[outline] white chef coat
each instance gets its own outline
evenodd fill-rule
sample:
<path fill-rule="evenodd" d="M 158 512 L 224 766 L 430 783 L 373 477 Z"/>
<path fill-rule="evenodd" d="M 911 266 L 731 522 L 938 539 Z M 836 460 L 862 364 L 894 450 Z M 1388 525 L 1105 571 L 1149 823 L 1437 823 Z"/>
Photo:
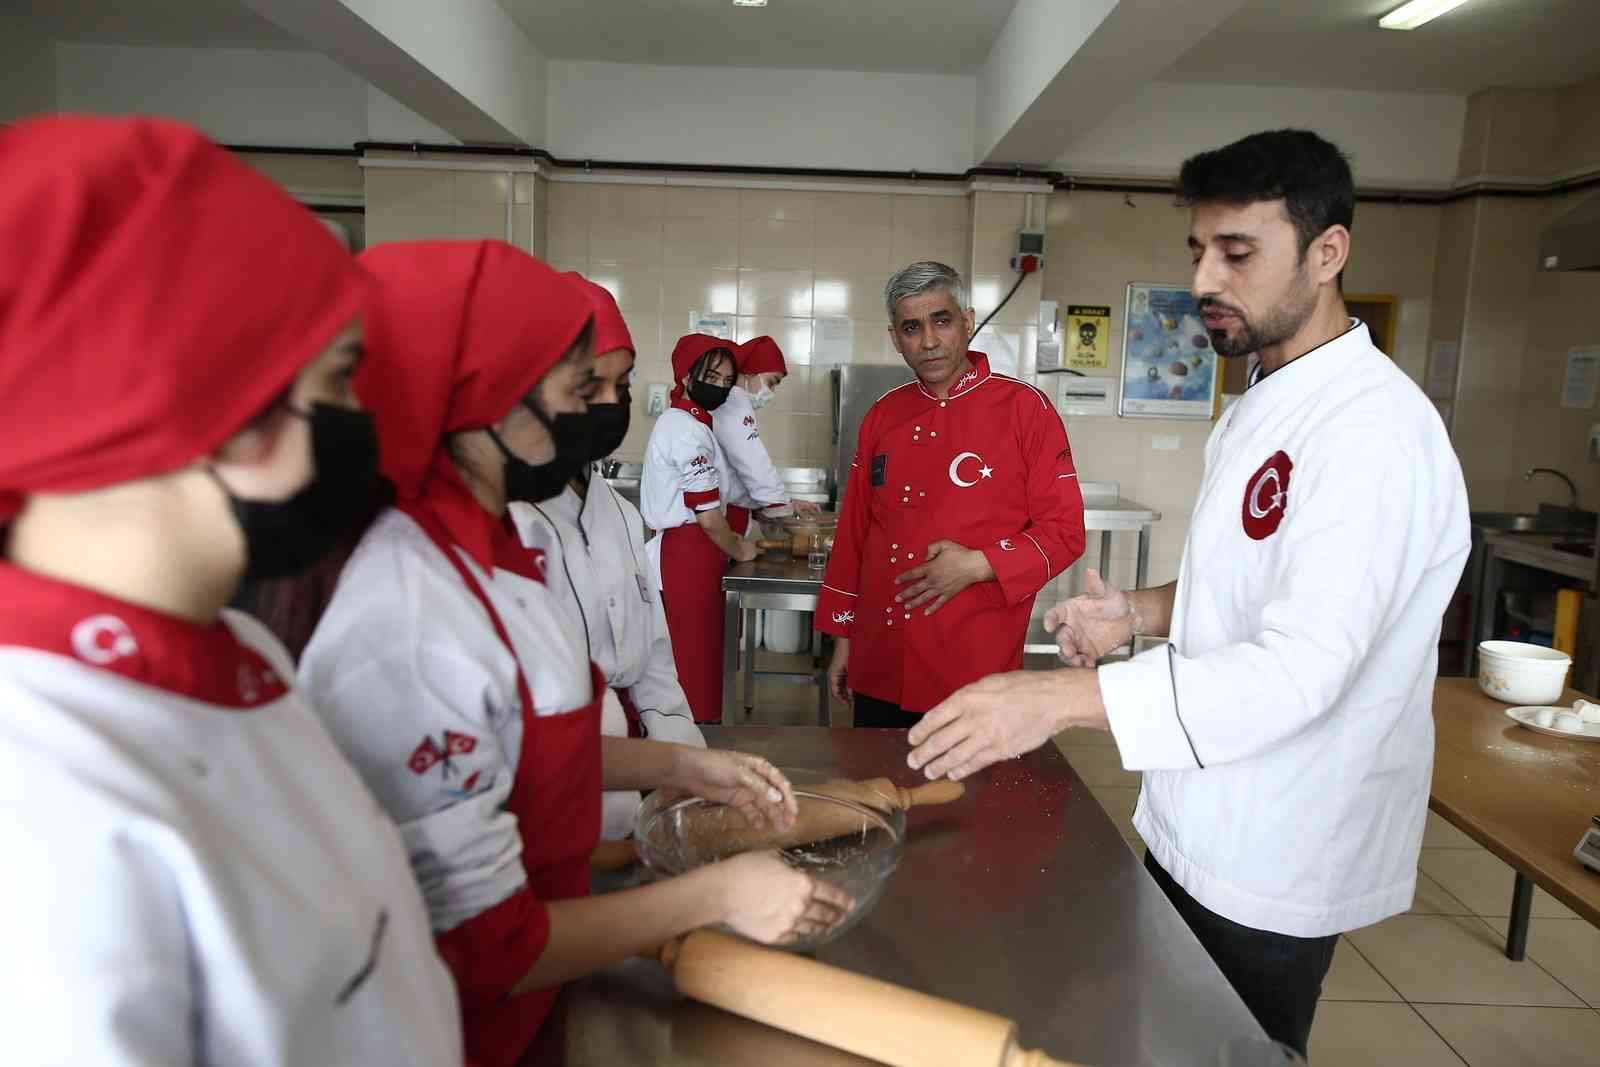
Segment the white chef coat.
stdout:
<path fill-rule="evenodd" d="M 641 512 L 644 522 L 657 533 L 646 543 L 652 589 L 661 590 L 661 531 L 695 523 L 698 513 L 724 506 L 723 488 L 728 462 L 711 426 L 700 420 L 707 415 L 687 399 L 669 408 L 658 419 L 649 438 L 641 478 Z"/>
<path fill-rule="evenodd" d="M 1185 547 L 1173 612 L 1170 644 L 1098 671 L 1108 717 L 1126 768 L 1146 771 L 1134 824 L 1159 863 L 1204 907 L 1243 925 L 1306 938 L 1347 931 L 1407 910 L 1412 901 L 1433 759 L 1432 701 L 1442 612 L 1455 589 L 1469 549 L 1468 507 L 1460 466 L 1437 412 L 1412 381 L 1372 344 L 1366 326 L 1354 320 L 1348 332 L 1258 381 L 1219 421 L 1207 445 L 1205 473 Z"/>
<path fill-rule="evenodd" d="M 723 495 L 725 504 L 755 510 L 770 509 L 769 514 L 785 513 L 790 509 L 790 495 L 761 438 L 754 405 L 748 392 L 742 386 L 734 385 L 726 401 L 713 413 L 713 430 L 726 458 L 727 466 L 723 474 Z"/>
<path fill-rule="evenodd" d="M 596 475 L 582 498 L 569 485 L 560 496 L 536 505 L 514 502 L 509 509 L 523 545 L 545 552 L 547 580 L 575 624 L 586 629 L 589 655 L 613 689 L 626 691 L 638 712 L 648 739 L 706 747 L 679 683 L 659 592 L 650 586 L 642 519 L 637 509 Z M 611 791 L 604 794 L 602 837 L 615 841 L 631 834 L 640 797 L 637 791 Z M 602 715 L 602 732 L 609 736 L 627 736 L 627 722 L 620 703 L 609 693 Z"/>
<path fill-rule="evenodd" d="M 10 645 L 0 652 L 0 844 L 7 870 L 0 917 L 0 1017 L 8 1063 L 32 1065 L 143 1064 L 287 1065 L 454 1064 L 461 1062 L 461 1028 L 454 985 L 438 956 L 398 833 L 295 691 L 253 706 L 222 706 L 80 662 L 71 655 Z M 287 652 L 258 622 L 230 611 L 223 620 L 241 642 L 270 665 L 269 684 L 294 676 Z M 149 655 L 159 636 L 132 614 L 113 609 L 78 624 L 127 635 L 117 654 Z M 257 684 L 241 666 L 240 689 Z"/>
<path fill-rule="evenodd" d="M 301 658 L 300 679 L 333 735 L 400 828 L 436 932 L 445 932 L 514 895 L 527 883 L 516 819 L 504 806 L 517 772 L 523 731 L 516 661 L 489 624 L 482 605 L 442 553 L 410 517 L 392 508 L 377 519 L 347 563 L 331 600 Z M 563 715 L 586 707 L 593 697 L 582 642 L 555 594 L 540 582 L 497 567 L 487 574 L 463 549 L 456 549 L 495 607 L 520 661 L 538 716 Z M 432 753 L 449 753 L 449 760 L 428 758 Z"/>

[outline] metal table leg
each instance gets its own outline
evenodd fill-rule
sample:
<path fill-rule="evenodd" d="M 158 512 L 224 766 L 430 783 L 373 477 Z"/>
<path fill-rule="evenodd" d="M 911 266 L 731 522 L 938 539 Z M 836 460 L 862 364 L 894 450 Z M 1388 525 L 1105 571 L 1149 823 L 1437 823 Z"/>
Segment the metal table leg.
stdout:
<path fill-rule="evenodd" d="M 755 690 L 754 683 L 754 661 L 756 657 L 756 610 L 744 610 L 744 635 L 742 640 L 744 660 L 743 700 L 746 719 L 753 713 Z"/>
<path fill-rule="evenodd" d="M 1508 959 L 1515 961 L 1523 961 L 1525 956 L 1533 890 L 1533 882 L 1518 871 L 1515 877 L 1505 952 Z"/>
<path fill-rule="evenodd" d="M 1151 537 L 1151 527 L 1147 524 L 1140 527 L 1138 534 L 1138 541 L 1136 567 L 1135 589 L 1141 589 L 1146 587 L 1149 567 L 1149 556 Z"/>
<path fill-rule="evenodd" d="M 818 726 L 831 727 L 830 695 L 827 678 L 827 672 L 830 659 L 828 645 L 823 641 L 821 632 L 813 629 L 813 646 L 816 665 L 818 693 Z"/>
<path fill-rule="evenodd" d="M 733 711 L 738 707 L 738 695 L 736 691 L 739 648 L 739 625 L 741 610 L 742 594 L 736 591 L 724 591 L 725 610 L 724 615 L 723 688 L 722 717 L 724 722 L 733 722 Z"/>
<path fill-rule="evenodd" d="M 1100 538 L 1099 565 L 1098 569 L 1101 576 L 1107 582 L 1111 581 L 1110 567 L 1111 557 L 1112 535 L 1110 530 L 1101 531 Z"/>

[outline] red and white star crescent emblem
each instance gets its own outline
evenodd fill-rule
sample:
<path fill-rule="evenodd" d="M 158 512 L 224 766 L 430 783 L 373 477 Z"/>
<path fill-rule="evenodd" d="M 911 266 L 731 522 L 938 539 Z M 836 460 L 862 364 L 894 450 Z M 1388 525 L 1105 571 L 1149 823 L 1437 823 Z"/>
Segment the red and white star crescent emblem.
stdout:
<path fill-rule="evenodd" d="M 1265 540 L 1277 531 L 1286 513 L 1293 463 L 1288 455 L 1280 450 L 1271 456 L 1247 483 L 1242 508 L 1242 520 L 1244 531 L 1253 540 Z"/>

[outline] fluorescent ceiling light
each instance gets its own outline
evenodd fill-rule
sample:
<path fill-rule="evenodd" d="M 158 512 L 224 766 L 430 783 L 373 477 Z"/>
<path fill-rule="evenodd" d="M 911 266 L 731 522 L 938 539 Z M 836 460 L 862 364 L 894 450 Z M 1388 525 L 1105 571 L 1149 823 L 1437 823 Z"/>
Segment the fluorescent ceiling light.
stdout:
<path fill-rule="evenodd" d="M 1379 23 L 1380 27 L 1393 30 L 1412 30 L 1464 4 L 1468 0 L 1411 0 L 1380 18 Z"/>
<path fill-rule="evenodd" d="M 764 7 L 768 5 L 768 0 L 732 0 L 733 6 L 748 7 Z"/>

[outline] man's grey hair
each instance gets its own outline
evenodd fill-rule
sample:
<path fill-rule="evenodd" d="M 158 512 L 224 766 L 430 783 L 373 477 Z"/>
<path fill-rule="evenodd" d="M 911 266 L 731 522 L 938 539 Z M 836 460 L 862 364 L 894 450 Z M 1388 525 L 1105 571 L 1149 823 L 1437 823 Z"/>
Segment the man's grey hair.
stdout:
<path fill-rule="evenodd" d="M 945 264 L 934 261 L 918 261 L 896 272 L 887 282 L 884 293 L 889 320 L 894 323 L 898 303 L 907 297 L 936 288 L 944 288 L 951 294 L 960 309 L 968 308 L 967 287 L 960 272 Z"/>

